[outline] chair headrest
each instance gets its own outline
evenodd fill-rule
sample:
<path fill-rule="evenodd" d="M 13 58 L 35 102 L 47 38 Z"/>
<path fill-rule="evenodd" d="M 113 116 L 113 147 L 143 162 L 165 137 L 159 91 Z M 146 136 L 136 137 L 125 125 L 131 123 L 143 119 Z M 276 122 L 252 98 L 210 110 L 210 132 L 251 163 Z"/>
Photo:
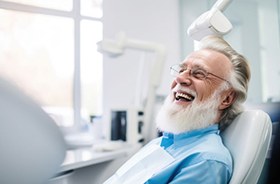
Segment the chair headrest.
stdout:
<path fill-rule="evenodd" d="M 233 175 L 230 183 L 247 183 L 243 181 L 246 181 L 249 183 L 256 183 L 260 175 L 266 156 L 268 150 L 271 137 L 272 129 L 272 124 L 270 118 L 266 112 L 259 110 L 250 110 L 243 112 L 237 116 L 231 124 L 221 134 L 223 138 L 224 143 L 231 153 L 234 161 Z"/>

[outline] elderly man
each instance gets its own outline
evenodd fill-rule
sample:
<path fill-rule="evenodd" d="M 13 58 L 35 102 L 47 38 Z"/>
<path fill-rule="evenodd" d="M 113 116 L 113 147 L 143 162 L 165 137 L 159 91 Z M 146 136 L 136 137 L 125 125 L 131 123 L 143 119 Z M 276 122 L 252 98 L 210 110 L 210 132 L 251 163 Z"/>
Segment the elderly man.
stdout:
<path fill-rule="evenodd" d="M 160 131 L 163 132 L 163 136 L 153 140 L 143 148 L 119 169 L 106 183 L 146 183 L 153 184 L 173 183 L 196 184 L 200 183 L 219 184 L 225 184 L 229 182 L 232 174 L 232 159 L 230 153 L 223 143 L 219 133 L 223 129 L 231 122 L 234 117 L 242 111 L 242 104 L 245 100 L 250 76 L 250 70 L 246 59 L 238 53 L 226 42 L 221 37 L 209 36 L 201 41 L 199 50 L 192 52 L 182 63 L 175 65 L 170 68 L 171 74 L 175 77 L 171 87 L 171 92 L 165 101 L 157 116 L 157 126 Z"/>

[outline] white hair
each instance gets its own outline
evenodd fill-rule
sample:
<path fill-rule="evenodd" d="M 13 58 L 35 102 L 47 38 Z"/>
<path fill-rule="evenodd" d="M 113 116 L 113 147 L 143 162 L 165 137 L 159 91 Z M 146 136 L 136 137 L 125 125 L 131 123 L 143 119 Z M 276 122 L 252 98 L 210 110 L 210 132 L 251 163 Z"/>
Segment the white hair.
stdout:
<path fill-rule="evenodd" d="M 229 59 L 232 64 L 232 71 L 230 75 L 228 80 L 229 80 L 235 92 L 235 99 L 234 103 L 223 112 L 219 123 L 222 130 L 231 123 L 232 119 L 238 115 L 239 113 L 243 111 L 243 104 L 247 97 L 248 86 L 251 74 L 250 75 L 250 70 L 247 59 L 242 55 L 235 51 L 225 40 L 220 37 L 216 36 L 208 36 L 201 41 L 199 45 L 199 49 L 207 49 L 216 51 L 221 53 L 225 55 Z"/>

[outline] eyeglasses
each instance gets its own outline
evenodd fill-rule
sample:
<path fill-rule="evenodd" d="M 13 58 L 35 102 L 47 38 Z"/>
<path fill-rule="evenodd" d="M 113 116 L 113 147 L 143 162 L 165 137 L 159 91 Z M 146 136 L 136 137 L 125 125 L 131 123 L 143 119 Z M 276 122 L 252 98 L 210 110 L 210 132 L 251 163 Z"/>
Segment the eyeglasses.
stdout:
<path fill-rule="evenodd" d="M 189 70 L 189 75 L 197 79 L 198 79 L 202 80 L 207 78 L 208 75 L 211 75 L 217 78 L 227 82 L 229 84 L 231 83 L 227 80 L 212 73 L 208 72 L 201 68 L 194 68 L 190 69 L 180 64 L 177 64 L 170 67 L 170 73 L 171 75 L 176 77 L 183 73 L 184 72 L 188 70 Z"/>

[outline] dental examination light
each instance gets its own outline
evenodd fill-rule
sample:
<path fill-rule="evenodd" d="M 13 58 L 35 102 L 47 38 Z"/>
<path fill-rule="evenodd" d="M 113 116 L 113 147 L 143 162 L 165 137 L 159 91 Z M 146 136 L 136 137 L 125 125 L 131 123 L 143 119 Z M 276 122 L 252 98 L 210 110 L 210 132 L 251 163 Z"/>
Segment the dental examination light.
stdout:
<path fill-rule="evenodd" d="M 44 184 L 52 177 L 59 172 L 62 163 L 66 154 L 66 144 L 64 140 L 63 135 L 59 128 L 54 121 L 38 104 L 25 94 L 15 85 L 10 81 L 0 78 L 0 151 L 0 184 Z"/>
<path fill-rule="evenodd" d="M 149 75 L 149 80 L 147 91 L 147 96 L 141 105 L 140 110 L 143 109 L 142 112 L 138 111 L 139 112 L 134 112 L 135 116 L 142 116 L 135 118 L 128 118 L 133 116 L 128 114 L 128 117 L 125 137 L 127 142 L 134 143 L 139 142 L 139 136 L 143 138 L 145 142 L 149 141 L 153 136 L 152 129 L 152 125 L 153 111 L 155 104 L 156 90 L 159 86 L 161 79 L 164 61 L 166 57 L 166 50 L 164 46 L 160 44 L 146 41 L 131 39 L 126 37 L 124 33 L 118 33 L 116 40 L 111 40 L 105 39 L 97 43 L 98 47 L 98 51 L 104 54 L 106 54 L 112 57 L 116 57 L 124 54 L 126 49 L 131 49 L 150 52 L 154 52 L 156 54 L 154 63 Z M 139 132 L 138 128 L 143 124 L 143 131 Z M 128 113 L 136 107 L 132 107 L 127 109 L 127 113 Z M 139 98 L 137 95 L 135 99 Z"/>
<path fill-rule="evenodd" d="M 232 24 L 230 22 L 225 16 L 223 12 L 232 0 L 217 0 L 217 1 L 210 10 L 204 13 L 197 18 L 189 27 L 187 31 L 188 35 L 194 40 L 196 41 L 200 41 L 203 37 L 210 35 L 215 35 L 222 36 L 230 32 L 232 28 Z"/>

